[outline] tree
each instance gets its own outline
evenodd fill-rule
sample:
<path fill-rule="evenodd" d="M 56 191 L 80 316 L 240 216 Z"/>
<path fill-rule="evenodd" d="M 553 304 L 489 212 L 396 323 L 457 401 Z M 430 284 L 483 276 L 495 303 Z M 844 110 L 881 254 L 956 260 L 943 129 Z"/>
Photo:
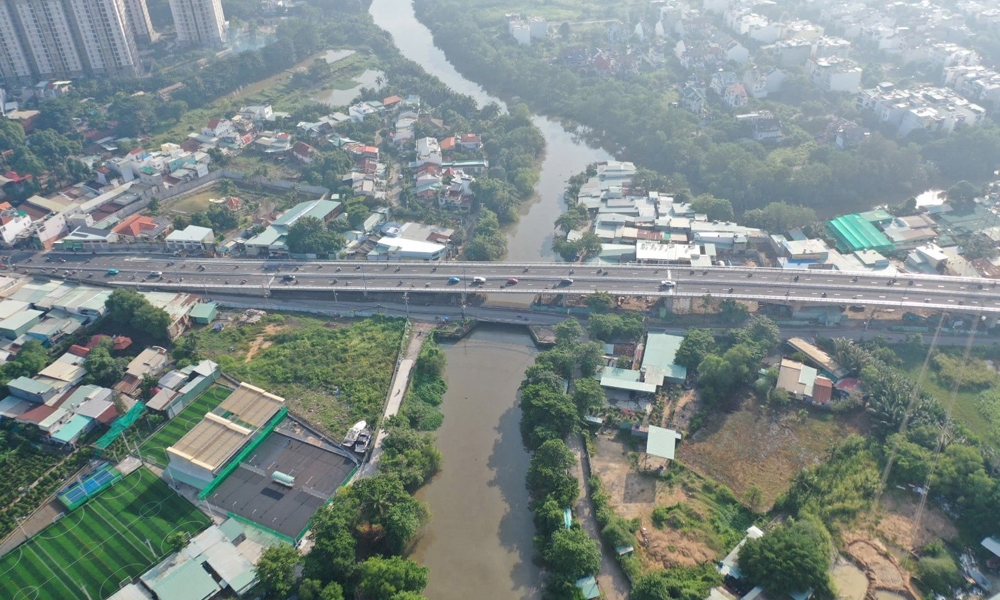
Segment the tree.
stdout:
<path fill-rule="evenodd" d="M 830 536 L 823 524 L 817 518 L 807 516 L 777 527 L 758 539 L 749 539 L 740 551 L 739 561 L 741 570 L 753 584 L 762 586 L 774 595 L 783 596 L 792 592 L 812 588 L 820 599 L 828 599 L 833 597 L 829 573 L 830 554 L 832 549 Z"/>
<path fill-rule="evenodd" d="M 500 230 L 499 221 L 495 212 L 483 207 L 479 212 L 473 232 L 472 238 L 465 248 L 466 259 L 477 261 L 493 261 L 501 259 L 507 253 L 507 240 Z"/>
<path fill-rule="evenodd" d="M 772 233 L 780 233 L 798 227 L 802 227 L 814 223 L 817 219 L 816 212 L 810 208 L 792 205 L 781 202 L 773 202 L 761 209 L 754 209 L 744 212 L 744 220 L 746 225 L 762 229 Z"/>
<path fill-rule="evenodd" d="M 361 598 L 368 600 L 395 600 L 403 598 L 402 594 L 408 592 L 419 593 L 426 587 L 428 569 L 410 560 L 395 556 L 387 558 L 375 556 L 359 565 L 358 570 L 360 578 L 357 590 Z"/>
<path fill-rule="evenodd" d="M 87 373 L 85 379 L 85 383 L 99 385 L 105 387 L 111 387 L 124 376 L 124 366 L 111 356 L 112 342 L 111 338 L 102 338 L 87 356 L 84 363 Z"/>
<path fill-rule="evenodd" d="M 561 507 L 570 507 L 579 495 L 579 487 L 576 478 L 568 472 L 576 463 L 576 456 L 561 439 L 552 439 L 543 443 L 532 456 L 526 479 L 529 493 L 536 504 L 552 499 Z"/>
<path fill-rule="evenodd" d="M 636 581 L 631 594 L 632 600 L 701 600 L 707 597 L 710 589 L 722 583 L 722 579 L 712 564 L 705 564 L 695 567 L 677 567 L 663 571 L 654 571 L 641 576 Z"/>
<path fill-rule="evenodd" d="M 156 119 L 153 100 L 151 96 L 143 95 L 120 96 L 111 103 L 108 110 L 108 119 L 118 122 L 117 132 L 122 136 L 136 138 L 148 132 Z"/>
<path fill-rule="evenodd" d="M 176 532 L 166 537 L 165 541 L 169 550 L 174 553 L 179 552 L 187 546 L 189 539 L 189 535 L 185 532 Z"/>
<path fill-rule="evenodd" d="M 574 581 L 580 578 L 595 574 L 600 570 L 601 562 L 601 553 L 597 543 L 584 530 L 576 528 L 558 530 L 552 535 L 550 544 L 545 552 L 544 557 L 549 569 L 569 581 Z"/>
<path fill-rule="evenodd" d="M 557 346 L 572 346 L 576 344 L 579 339 L 583 334 L 583 329 L 579 322 L 574 318 L 568 318 L 557 324 L 554 328 Z"/>
<path fill-rule="evenodd" d="M 140 384 L 140 397 L 143 401 L 147 401 L 153 397 L 154 393 L 153 393 L 158 384 L 158 378 L 155 376 L 147 373 L 143 375 L 143 378 Z"/>
<path fill-rule="evenodd" d="M 300 585 L 298 591 L 298 596 L 300 600 L 344 600 L 343 588 L 338 583 L 334 582 L 329 583 L 324 586 L 320 580 L 314 579 L 304 579 Z"/>
<path fill-rule="evenodd" d="M 169 332 L 170 318 L 166 312 L 153 306 L 138 291 L 126 289 L 115 289 L 105 302 L 106 310 L 106 318 L 115 326 L 129 329 L 138 334 L 148 336 L 152 342 L 167 342 L 170 338 Z"/>
<path fill-rule="evenodd" d="M 4 118 L 0 118 L 0 151 L 10 150 L 24 146 L 25 138 L 25 133 L 23 127 L 17 122 Z"/>
<path fill-rule="evenodd" d="M 5 364 L 2 367 L 4 375 L 12 379 L 22 376 L 27 377 L 33 377 L 40 371 L 45 368 L 49 361 L 49 353 L 39 341 L 31 339 L 24 343 L 18 352 L 13 361 Z"/>
<path fill-rule="evenodd" d="M 592 411 L 605 405 L 607 401 L 605 393 L 603 388 L 597 380 L 592 378 L 582 378 L 575 381 L 575 389 L 573 395 L 573 400 L 576 405 L 581 417 L 584 416 Z"/>
<path fill-rule="evenodd" d="M 694 211 L 699 214 L 705 214 L 710 221 L 723 221 L 728 222 L 734 220 L 734 213 L 732 203 L 726 199 L 717 198 L 709 194 L 703 194 L 698 196 L 691 201 L 691 206 Z"/>
<path fill-rule="evenodd" d="M 306 556 L 304 562 L 304 575 L 308 578 L 316 579 L 324 583 L 331 581 L 346 582 L 352 574 L 355 566 L 357 541 L 353 535 L 358 518 L 358 503 L 349 489 L 337 493 L 327 506 L 318 510 L 311 521 L 310 532 L 314 547 Z"/>
<path fill-rule="evenodd" d="M 361 520 L 381 529 L 382 535 L 381 540 L 389 552 L 396 554 L 402 553 L 423 524 L 430 518 L 426 506 L 410 495 L 399 478 L 390 474 L 379 474 L 354 483 L 351 492 L 358 501 L 359 513 Z"/>
<path fill-rule="evenodd" d="M 282 544 L 265 548 L 256 564 L 255 568 L 259 581 L 259 589 L 266 597 L 284 599 L 291 595 L 294 588 L 296 575 L 295 570 L 302 560 L 302 557 L 294 547 Z"/>
<path fill-rule="evenodd" d="M 611 310 L 614 306 L 614 299 L 610 293 L 599 291 L 584 297 L 584 304 L 592 310 L 600 312 Z"/>
<path fill-rule="evenodd" d="M 935 594 L 948 595 L 953 588 L 961 584 L 962 576 L 953 558 L 944 551 L 935 556 L 924 556 L 920 558 L 916 566 L 917 577 L 922 585 Z"/>
<path fill-rule="evenodd" d="M 716 346 L 714 336 L 711 330 L 706 329 L 692 328 L 687 331 L 683 340 L 675 356 L 675 363 L 684 366 L 690 370 L 695 370 L 704 358 L 715 351 Z"/>
<path fill-rule="evenodd" d="M 731 299 L 725 299 L 720 302 L 719 307 L 719 314 L 720 318 L 724 323 L 731 324 L 738 324 L 747 320 L 750 316 L 749 310 L 745 304 Z"/>
<path fill-rule="evenodd" d="M 289 252 L 295 254 L 306 254 L 327 255 L 334 254 L 345 246 L 346 242 L 343 236 L 326 228 L 320 219 L 313 217 L 304 217 L 299 219 L 290 227 L 286 238 Z"/>
<path fill-rule="evenodd" d="M 604 350 L 603 345 L 596 341 L 590 341 L 578 345 L 575 349 L 575 359 L 580 371 L 581 375 L 586 378 L 592 377 L 596 372 L 599 365 L 603 364 Z"/>

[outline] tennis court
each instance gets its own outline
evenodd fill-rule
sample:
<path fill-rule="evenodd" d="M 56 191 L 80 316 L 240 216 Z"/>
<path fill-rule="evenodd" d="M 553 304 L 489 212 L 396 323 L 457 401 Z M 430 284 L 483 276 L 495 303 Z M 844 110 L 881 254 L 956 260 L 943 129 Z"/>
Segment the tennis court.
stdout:
<path fill-rule="evenodd" d="M 193 535 L 209 525 L 209 519 L 186 500 L 175 493 L 149 470 L 141 467 L 76 511 L 64 517 L 0 559 L 0 598 L 7 600 L 32 600 L 63 599 L 96 600 L 108 597 L 128 581 L 147 570 L 168 553 L 165 537 L 180 530 Z"/>
<path fill-rule="evenodd" d="M 165 469 L 169 463 L 165 450 L 179 440 L 203 418 L 205 414 L 216 408 L 233 391 L 228 388 L 217 386 L 213 386 L 208 389 L 142 445 L 140 449 L 143 459 Z"/>

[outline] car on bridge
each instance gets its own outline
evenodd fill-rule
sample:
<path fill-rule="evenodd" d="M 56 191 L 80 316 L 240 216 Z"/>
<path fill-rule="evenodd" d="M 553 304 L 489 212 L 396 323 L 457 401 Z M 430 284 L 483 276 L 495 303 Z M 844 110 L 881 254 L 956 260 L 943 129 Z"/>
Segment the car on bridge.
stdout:
<path fill-rule="evenodd" d="M 519 281 L 517 278 L 513 277 L 509 277 L 506 281 L 507 285 L 516 285 Z"/>
<path fill-rule="evenodd" d="M 287 274 L 282 277 L 282 281 L 285 282 L 292 282 L 296 280 L 296 276 L 291 274 Z"/>
<path fill-rule="evenodd" d="M 107 275 L 110 276 L 114 276 L 119 274 L 120 273 L 119 269 L 111 268 L 107 270 Z"/>
<path fill-rule="evenodd" d="M 664 280 L 660 282 L 660 288 L 663 289 L 672 289 L 676 287 L 676 282 L 675 282 L 671 280 Z"/>
<path fill-rule="evenodd" d="M 453 276 L 448 279 L 448 285 L 453 285 L 458 284 L 461 280 L 458 276 Z"/>
<path fill-rule="evenodd" d="M 560 281 L 559 286 L 571 286 L 574 282 L 575 281 L 571 278 L 566 277 L 568 278 L 564 278 Z"/>
<path fill-rule="evenodd" d="M 486 277 L 477 276 L 473 278 L 473 285 L 482 285 L 486 283 Z"/>
<path fill-rule="evenodd" d="M 162 278 L 163 274 L 162 271 L 153 271 L 149 274 L 148 278 Z"/>

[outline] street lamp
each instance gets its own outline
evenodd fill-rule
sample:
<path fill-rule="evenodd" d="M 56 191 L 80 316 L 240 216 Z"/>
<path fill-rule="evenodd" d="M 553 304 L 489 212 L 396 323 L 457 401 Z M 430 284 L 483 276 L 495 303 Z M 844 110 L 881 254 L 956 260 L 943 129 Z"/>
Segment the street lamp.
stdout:
<path fill-rule="evenodd" d="M 408 292 L 404 292 L 403 297 L 405 303 L 406 311 L 406 315 L 407 319 L 409 319 L 408 298 Z"/>

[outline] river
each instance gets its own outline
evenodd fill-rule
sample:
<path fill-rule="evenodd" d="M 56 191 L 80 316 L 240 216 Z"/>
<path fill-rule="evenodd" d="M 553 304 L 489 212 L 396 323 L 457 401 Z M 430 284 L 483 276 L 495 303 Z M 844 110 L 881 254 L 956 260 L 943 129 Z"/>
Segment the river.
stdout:
<path fill-rule="evenodd" d="M 533 600 L 540 597 L 541 573 L 532 561 L 534 528 L 524 481 L 530 459 L 522 445 L 519 432 L 520 410 L 517 404 L 517 389 L 527 367 L 532 363 L 535 351 L 527 334 L 492 328 L 478 330 L 469 338 L 446 348 L 448 391 L 441 406 L 445 419 L 438 433 L 438 447 L 443 455 L 444 469 L 417 495 L 429 504 L 433 517 L 414 551 L 414 558 L 431 569 L 426 596 L 433 600 Z M 545 155 L 533 198 L 522 206 L 519 221 L 507 229 L 508 261 L 526 262 L 556 259 L 551 247 L 555 228 L 553 223 L 566 206 L 562 196 L 570 176 L 584 170 L 589 164 L 612 159 L 607 152 L 587 146 L 555 121 L 536 115 L 532 120 L 545 137 Z M 373 0 L 370 10 L 376 24 L 389 32 L 400 52 L 457 92 L 471 96 L 481 106 L 495 101 L 506 110 L 505 103 L 487 94 L 479 85 L 461 76 L 434 44 L 430 31 L 416 19 L 410 0 Z"/>
<path fill-rule="evenodd" d="M 545 137 L 546 151 L 534 197 L 522 207 L 520 221 L 508 229 L 508 260 L 516 262 L 550 260 L 557 258 L 551 249 L 555 220 L 566 206 L 562 198 L 569 177 L 584 170 L 588 164 L 613 159 L 605 150 L 593 148 L 578 140 L 557 122 L 541 116 L 534 116 L 533 121 Z M 482 106 L 492 101 L 504 106 L 503 102 L 489 95 L 477 84 L 463 77 L 447 60 L 443 52 L 434 45 L 430 31 L 416 19 L 410 0 L 373 0 L 370 10 L 376 24 L 391 34 L 397 47 L 405 57 L 415 62 L 457 92 L 471 96 Z"/>
<path fill-rule="evenodd" d="M 532 562 L 534 529 L 525 482 L 529 458 L 522 445 L 519 429 L 521 412 L 516 400 L 518 387 L 526 368 L 534 361 L 535 350 L 524 331 L 496 327 L 479 328 L 468 338 L 454 344 L 443 346 L 447 356 L 447 391 L 442 404 L 444 423 L 438 431 L 438 446 L 444 457 L 443 469 L 417 496 L 431 507 L 432 519 L 413 553 L 413 558 L 431 569 L 425 595 L 432 600 L 533 600 L 540 597 L 540 571 Z"/>

